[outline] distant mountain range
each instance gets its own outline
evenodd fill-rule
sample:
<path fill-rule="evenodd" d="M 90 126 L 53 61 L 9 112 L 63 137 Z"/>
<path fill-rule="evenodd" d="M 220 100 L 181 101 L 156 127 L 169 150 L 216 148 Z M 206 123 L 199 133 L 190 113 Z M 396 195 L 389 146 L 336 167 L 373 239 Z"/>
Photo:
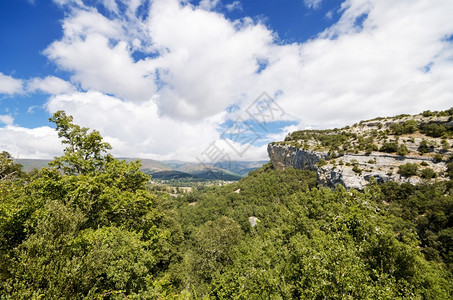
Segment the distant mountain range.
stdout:
<path fill-rule="evenodd" d="M 202 180 L 215 180 L 236 181 L 247 175 L 251 171 L 257 169 L 268 161 L 248 161 L 242 162 L 238 161 L 230 162 L 221 162 L 213 164 L 207 164 L 193 163 L 175 160 L 162 161 L 158 161 L 150 159 L 140 159 L 142 164 L 142 171 L 151 175 L 154 179 L 167 180 L 187 179 Z M 40 169 L 48 165 L 51 160 L 37 159 L 17 159 L 16 162 L 22 164 L 24 171 L 28 172 L 34 169 Z M 128 161 L 135 161 L 135 158 L 119 158 Z"/>

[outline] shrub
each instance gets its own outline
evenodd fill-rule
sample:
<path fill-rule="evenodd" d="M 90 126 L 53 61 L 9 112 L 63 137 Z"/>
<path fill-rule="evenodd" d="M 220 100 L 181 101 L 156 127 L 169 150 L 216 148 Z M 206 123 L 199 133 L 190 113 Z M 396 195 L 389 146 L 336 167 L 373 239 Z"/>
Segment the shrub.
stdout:
<path fill-rule="evenodd" d="M 378 151 L 378 147 L 377 145 L 373 143 L 368 143 L 370 144 L 367 144 L 365 149 L 367 154 L 371 154 L 372 151 Z"/>
<path fill-rule="evenodd" d="M 408 154 L 409 152 L 406 146 L 404 145 L 403 145 L 399 147 L 397 153 L 399 155 L 404 156 Z"/>
<path fill-rule="evenodd" d="M 442 140 L 441 145 L 442 143 L 442 148 L 444 151 L 448 150 L 448 149 L 450 146 L 447 140 L 443 139 L 445 140 Z"/>
<path fill-rule="evenodd" d="M 426 117 L 434 116 L 434 113 L 429 110 L 424 111 L 422 114 L 425 118 Z"/>
<path fill-rule="evenodd" d="M 429 143 L 425 140 L 422 140 L 422 141 L 419 146 L 418 149 L 419 153 L 422 155 L 426 153 L 431 152 L 433 149 L 433 147 L 427 144 Z"/>
<path fill-rule="evenodd" d="M 408 120 L 402 123 L 393 123 L 390 127 L 391 130 L 394 135 L 408 134 L 412 133 L 416 131 L 418 127 L 418 123 L 414 120 Z"/>
<path fill-rule="evenodd" d="M 453 162 L 451 162 L 446 165 L 447 169 L 447 174 L 451 180 L 452 178 L 453 180 Z"/>
<path fill-rule="evenodd" d="M 420 175 L 421 178 L 428 179 L 436 178 L 437 177 L 437 173 L 432 169 L 431 168 L 428 168 L 421 170 Z"/>
<path fill-rule="evenodd" d="M 362 170 L 363 169 L 360 169 L 357 165 L 353 165 L 355 166 L 351 169 L 356 173 L 361 174 Z"/>
<path fill-rule="evenodd" d="M 398 148 L 398 143 L 396 142 L 387 142 L 389 143 L 384 143 L 380 149 L 378 150 L 381 152 L 392 153 L 397 152 Z"/>
<path fill-rule="evenodd" d="M 440 153 L 436 153 L 434 156 L 434 162 L 437 163 L 442 161 L 443 157 Z"/>
<path fill-rule="evenodd" d="M 391 124 L 390 128 L 392 132 L 392 134 L 397 135 L 401 135 L 403 132 L 403 126 L 399 123 L 395 123 Z"/>
<path fill-rule="evenodd" d="M 413 120 L 408 120 L 403 123 L 404 132 L 407 133 L 413 133 L 418 130 L 418 125 L 417 121 Z"/>
<path fill-rule="evenodd" d="M 422 161 L 424 162 L 421 162 L 421 166 L 428 166 L 429 165 L 426 161 Z"/>
<path fill-rule="evenodd" d="M 398 168 L 398 173 L 403 176 L 409 177 L 412 176 L 417 175 L 418 165 L 414 163 L 407 163 L 403 165 L 400 165 Z"/>
<path fill-rule="evenodd" d="M 321 167 L 327 165 L 327 161 L 324 159 L 320 159 L 316 165 L 318 166 L 316 167 Z"/>
<path fill-rule="evenodd" d="M 419 127 L 421 132 L 429 136 L 434 137 L 439 137 L 443 135 L 447 130 L 447 129 L 444 125 L 440 124 L 430 123 L 432 124 L 428 124 L 424 123 L 426 124 L 421 124 Z"/>
<path fill-rule="evenodd" d="M 451 109 L 446 110 L 447 114 L 451 116 L 453 115 L 453 107 L 449 108 Z"/>

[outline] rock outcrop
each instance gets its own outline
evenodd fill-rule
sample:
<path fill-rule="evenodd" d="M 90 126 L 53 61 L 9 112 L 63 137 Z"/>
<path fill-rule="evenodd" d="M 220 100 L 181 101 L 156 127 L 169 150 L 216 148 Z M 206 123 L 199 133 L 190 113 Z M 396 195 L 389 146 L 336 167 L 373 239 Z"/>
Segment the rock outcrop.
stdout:
<path fill-rule="evenodd" d="M 303 150 L 291 145 L 276 145 L 272 143 L 268 145 L 268 154 L 270 158 L 275 169 L 283 169 L 287 167 L 290 167 L 298 169 L 305 169 L 314 171 L 317 169 L 316 165 L 320 159 L 327 159 L 327 153 Z"/>
<path fill-rule="evenodd" d="M 413 184 L 423 183 L 423 179 L 417 176 L 404 177 L 397 173 L 398 166 L 408 163 L 414 163 L 419 164 L 423 162 L 428 167 L 441 174 L 445 170 L 446 166 L 445 162 L 434 163 L 431 158 L 412 156 L 403 157 L 398 155 L 394 155 L 375 152 L 367 155 L 363 154 L 346 154 L 339 158 L 331 160 L 325 165 L 318 166 L 319 160 L 326 160 L 328 156 L 328 152 L 320 152 L 303 150 L 293 146 L 274 144 L 272 143 L 268 145 L 268 154 L 272 163 L 274 168 L 282 170 L 289 167 L 299 169 L 311 170 L 316 172 L 319 184 L 333 188 L 341 184 L 348 189 L 352 188 L 361 190 L 373 180 L 380 183 L 391 181 L 407 182 Z M 354 171 L 354 165 L 359 171 Z"/>
<path fill-rule="evenodd" d="M 284 169 L 288 167 L 316 171 L 319 184 L 330 187 L 342 185 L 348 189 L 352 188 L 361 190 L 368 184 L 373 181 L 380 183 L 391 181 L 407 182 L 413 184 L 418 184 L 425 181 L 448 180 L 447 164 L 452 164 L 453 154 L 453 124 L 452 119 L 453 109 L 437 114 L 424 114 L 412 116 L 404 115 L 391 118 L 378 118 L 378 120 L 363 121 L 350 127 L 330 130 L 315 130 L 297 131 L 290 134 L 281 142 L 269 143 L 268 148 L 268 155 L 275 169 Z M 409 164 L 417 168 L 416 174 L 403 174 L 402 167 Z"/>

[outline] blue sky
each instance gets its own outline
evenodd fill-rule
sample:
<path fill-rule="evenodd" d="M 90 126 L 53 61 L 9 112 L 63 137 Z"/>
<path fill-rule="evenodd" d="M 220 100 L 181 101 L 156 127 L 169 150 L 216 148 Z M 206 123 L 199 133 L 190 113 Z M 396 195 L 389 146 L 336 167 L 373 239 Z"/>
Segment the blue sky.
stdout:
<path fill-rule="evenodd" d="M 269 141 L 283 139 L 286 133 L 295 129 L 338 127 L 371 117 L 449 108 L 453 102 L 453 47 L 452 43 L 453 25 L 448 16 L 453 14 L 453 5 L 450 0 L 438 1 L 435 6 L 430 1 L 350 0 L 203 0 L 199 1 L 159 0 L 0 0 L 0 141 L 0 150 L 7 150 L 17 157 L 45 158 L 60 154 L 61 147 L 48 119 L 55 110 L 63 109 L 82 125 L 99 130 L 113 146 L 114 155 L 160 159 L 178 159 L 193 160 L 214 143 L 240 161 L 266 158 L 266 145 Z M 233 125 L 250 118 L 247 110 L 265 91 L 284 113 L 269 116 L 265 128 L 254 121 L 247 136 L 259 131 L 259 139 L 225 140 L 223 132 Z M 247 152 L 238 156 L 238 148 L 246 148 Z"/>

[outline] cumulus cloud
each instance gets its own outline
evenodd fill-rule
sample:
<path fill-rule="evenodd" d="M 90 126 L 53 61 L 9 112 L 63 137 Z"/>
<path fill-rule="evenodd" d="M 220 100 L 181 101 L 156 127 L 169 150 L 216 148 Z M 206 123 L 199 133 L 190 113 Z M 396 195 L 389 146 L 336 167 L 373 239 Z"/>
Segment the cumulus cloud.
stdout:
<path fill-rule="evenodd" d="M 55 94 L 71 93 L 76 89 L 68 82 L 57 77 L 53 76 L 48 76 L 44 78 L 34 78 L 27 82 L 26 88 L 28 92 L 32 93 L 37 91 L 41 91 L 45 93 L 54 95 Z"/>
<path fill-rule="evenodd" d="M 366 118 L 449 108 L 453 95 L 453 45 L 451 37 L 453 33 L 453 7 L 450 0 L 438 0 L 434 6 L 429 0 L 406 1 L 378 0 L 345 0 L 338 12 L 340 20 L 312 39 L 302 43 L 281 43 L 274 32 L 264 25 L 249 18 L 231 21 L 214 9 L 219 5 L 220 1 L 201 1 L 198 7 L 189 1 L 167 0 L 153 0 L 149 6 L 140 1 L 101 1 L 109 13 L 105 15 L 77 0 L 53 0 L 70 10 L 63 21 L 64 36 L 53 43 L 43 52 L 58 67 L 71 73 L 71 82 L 82 90 L 72 92 L 69 87 L 54 78 L 37 81 L 35 90 L 54 91 L 47 105 L 49 112 L 64 109 L 83 125 L 99 129 L 113 145 L 117 155 L 156 158 L 193 158 L 214 142 L 219 140 L 219 126 L 230 117 L 225 111 L 233 106 L 241 113 L 264 91 L 272 95 L 285 112 L 281 120 L 297 120 L 299 128 L 311 127 L 319 128 L 344 126 Z M 250 157 L 262 155 L 265 147 L 253 145 L 248 153 Z M 287 131 L 297 129 L 293 126 L 272 133 L 267 137 L 280 139 Z M 321 0 L 304 0 L 306 6 L 315 9 L 320 8 Z M 43 82 L 54 82 L 55 86 L 44 88 Z M 0 92 L 3 78 L 8 77 L 0 74 Z"/>
<path fill-rule="evenodd" d="M 148 19 L 141 21 L 134 19 L 127 23 L 122 19 L 111 20 L 94 10 L 90 11 L 74 8 L 73 13 L 64 22 L 64 38 L 55 42 L 46 49 L 45 54 L 61 68 L 73 72 L 72 81 L 79 83 L 83 89 L 107 93 L 128 101 L 144 101 L 159 94 L 159 113 L 183 120 L 195 120 L 216 114 L 224 110 L 233 102 L 241 101 L 250 90 L 244 85 L 255 80 L 257 67 L 257 59 L 264 55 L 273 40 L 273 33 L 260 24 L 253 24 L 249 19 L 230 22 L 222 15 L 189 5 L 182 5 L 176 0 L 164 1 L 153 1 Z M 135 45 L 146 45 L 151 43 L 151 48 L 142 50 L 160 54 L 156 57 L 148 55 L 145 59 L 134 60 L 132 56 Z M 135 30 L 137 22 L 144 26 L 140 39 L 128 40 L 129 32 Z M 260 91 L 254 91 L 250 97 L 254 97 Z"/>
<path fill-rule="evenodd" d="M 162 160 L 169 159 L 176 159 L 190 161 L 204 161 L 208 163 L 215 162 L 202 156 L 204 152 L 211 147 L 214 142 L 231 160 L 258 159 L 265 159 L 266 154 L 265 147 L 254 144 L 248 145 L 242 145 L 236 141 L 221 139 L 222 131 L 218 126 L 225 118 L 224 112 L 196 123 L 190 122 L 183 122 L 167 117 L 159 115 L 157 105 L 154 99 L 142 102 L 128 102 L 94 91 L 76 93 L 69 95 L 60 95 L 52 97 L 46 107 L 51 113 L 60 110 L 64 110 L 69 114 L 74 116 L 74 121 L 81 125 L 99 130 L 104 137 L 113 147 L 113 154 L 119 157 L 138 157 Z"/>
<path fill-rule="evenodd" d="M 396 4 L 392 1 L 346 1 L 343 5 L 343 13 L 340 21 L 324 32 L 317 38 L 299 46 L 302 62 L 297 73 L 300 79 L 299 88 L 288 87 L 283 88 L 287 96 L 299 97 L 299 101 L 290 102 L 289 98 L 283 99 L 285 107 L 303 117 L 308 124 L 342 125 L 378 115 L 390 115 L 400 113 L 415 113 L 427 109 L 445 109 L 450 106 L 453 93 L 453 86 L 448 87 L 448 83 L 453 77 L 452 42 L 445 39 L 453 34 L 453 25 L 448 19 L 445 13 L 453 13 L 453 8 L 447 1 L 439 2 L 439 6 L 434 6 L 428 1 L 407 1 Z M 424 67 L 430 65 L 429 71 Z"/>
<path fill-rule="evenodd" d="M 0 72 L 0 94 L 8 94 L 10 95 L 23 92 L 23 84 L 22 80 L 16 79 L 10 76 L 4 74 Z"/>
<path fill-rule="evenodd" d="M 70 83 L 60 78 L 53 76 L 48 76 L 44 78 L 40 78 L 36 77 L 29 80 L 17 79 L 0 73 L 0 94 L 21 94 L 26 92 L 32 94 L 39 91 L 49 94 L 54 94 L 69 93 L 75 91 L 75 87 Z"/>
<path fill-rule="evenodd" d="M 131 100 L 145 100 L 151 97 L 156 90 L 154 79 L 153 69 L 145 59 L 135 62 L 131 56 L 131 46 L 127 41 L 123 40 L 125 35 L 120 21 L 116 22 L 109 19 L 94 10 L 88 11 L 79 9 L 75 9 L 72 15 L 65 20 L 63 25 L 64 33 L 64 38 L 51 44 L 44 53 L 61 68 L 73 73 L 72 80 L 80 84 L 83 89 L 94 89 L 104 93 L 113 94 Z"/>
<path fill-rule="evenodd" d="M 179 120 L 194 121 L 219 114 L 232 104 L 246 105 L 264 90 L 280 95 L 277 100 L 298 119 L 305 119 L 307 123 L 323 126 L 342 124 L 380 112 L 384 114 L 426 108 L 427 104 L 425 97 L 432 91 L 434 100 L 429 103 L 434 108 L 444 108 L 452 91 L 446 84 L 452 61 L 448 59 L 452 46 L 444 38 L 453 32 L 446 11 L 453 10 L 446 0 L 433 7 L 428 1 L 407 1 L 396 4 L 392 1 L 347 0 L 341 5 L 341 19 L 316 38 L 301 44 L 276 44 L 274 33 L 263 25 L 247 19 L 231 21 L 218 13 L 175 0 L 157 0 L 152 3 L 146 19 L 107 18 L 95 10 L 74 8 L 71 15 L 64 21 L 64 36 L 62 40 L 54 42 L 45 52 L 58 66 L 73 73 L 72 80 L 80 84 L 83 89 L 106 93 L 127 101 L 146 101 L 154 97 L 160 114 Z M 149 45 L 143 59 L 133 60 L 136 45 Z M 407 103 L 409 97 L 414 106 L 409 108 L 402 105 L 386 105 L 394 102 Z M 205 8 L 217 5 L 216 1 L 202 1 L 200 5 Z M 138 22 L 141 29 L 139 39 L 131 40 L 128 36 L 135 36 Z M 319 7 L 320 1 L 305 1 L 312 8 Z M 136 3 L 125 10 L 132 11 L 140 6 Z M 261 71 L 261 62 L 267 62 Z M 429 64 L 429 72 L 424 71 Z"/>
<path fill-rule="evenodd" d="M 105 95 L 96 91 L 74 93 L 70 95 L 60 95 L 52 97 L 46 106 L 51 113 L 61 109 L 74 116 L 75 122 L 91 128 L 95 128 L 114 146 L 114 154 L 118 156 L 128 156 L 159 159 L 180 157 L 191 160 L 213 141 L 219 137 L 215 126 L 223 119 L 221 115 L 210 118 L 196 124 L 182 122 L 166 117 L 159 116 L 155 99 L 141 102 L 126 102 L 114 97 Z"/>
<path fill-rule="evenodd" d="M 16 158 L 23 158 L 46 159 L 61 155 L 63 147 L 61 145 L 56 134 L 55 130 L 49 127 L 40 127 L 31 129 L 10 125 L 0 129 L 0 149 L 8 152 Z"/>
<path fill-rule="evenodd" d="M 0 123 L 2 123 L 6 125 L 12 125 L 14 121 L 14 118 L 10 115 L 0 115 Z"/>
<path fill-rule="evenodd" d="M 175 0 L 173 5 L 163 1 L 156 1 L 150 14 L 149 27 L 155 46 L 168 51 L 157 59 L 158 63 L 164 71 L 159 78 L 165 84 L 159 92 L 161 96 L 159 104 L 162 112 L 174 118 L 183 119 L 198 119 L 218 113 L 224 110 L 233 103 L 248 98 L 256 97 L 261 91 L 254 89 L 252 83 L 258 81 L 256 72 L 258 68 L 257 59 L 266 55 L 273 40 L 273 34 L 261 24 L 254 24 L 246 20 L 235 23 L 230 22 L 221 15 L 187 6 L 181 8 Z"/>

